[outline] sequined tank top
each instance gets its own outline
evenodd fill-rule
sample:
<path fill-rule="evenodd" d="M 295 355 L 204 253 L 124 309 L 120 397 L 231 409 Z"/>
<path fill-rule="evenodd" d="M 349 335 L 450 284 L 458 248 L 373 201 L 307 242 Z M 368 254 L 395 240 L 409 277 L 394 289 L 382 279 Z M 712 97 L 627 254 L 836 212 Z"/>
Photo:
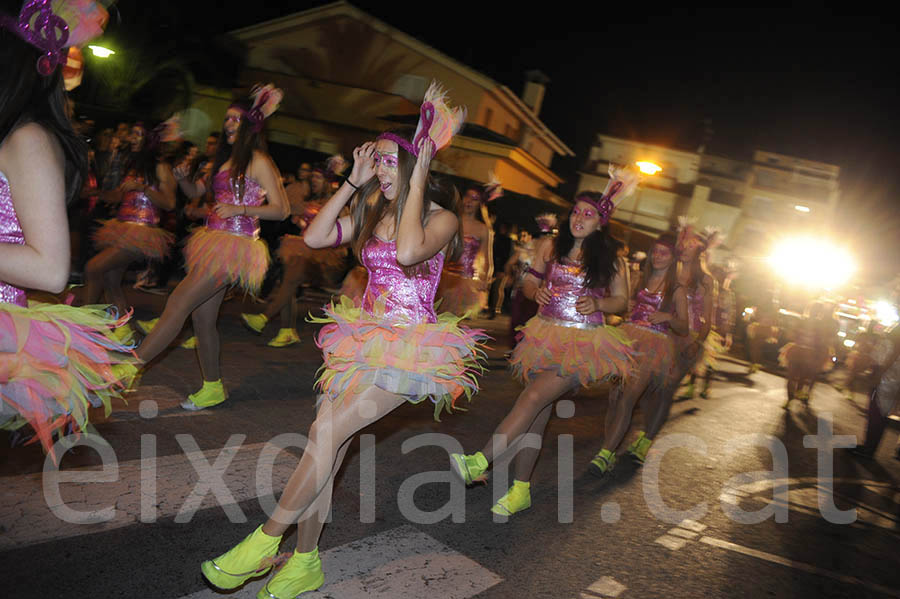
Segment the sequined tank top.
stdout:
<path fill-rule="evenodd" d="M 9 183 L 4 174 L 0 171 L 0 243 L 20 245 L 25 245 L 24 235 L 13 205 Z M 23 307 L 27 307 L 25 292 L 18 288 L 0 281 L 0 303 L 11 303 Z"/>
<path fill-rule="evenodd" d="M 538 313 L 541 317 L 560 325 L 587 328 L 604 324 L 604 317 L 601 311 L 586 315 L 578 313 L 575 306 L 579 297 L 589 295 L 598 298 L 607 297 L 607 288 L 584 289 L 584 273 L 581 264 L 566 259 L 564 262 L 554 261 L 550 263 L 545 274 L 546 285 L 552 296 L 549 303 L 541 307 Z"/>
<path fill-rule="evenodd" d="M 230 177 L 228 170 L 218 172 L 215 176 L 213 182 L 213 191 L 217 203 L 245 206 L 258 206 L 263 204 L 266 196 L 266 191 L 257 181 L 249 177 L 244 178 L 244 190 L 242 198 L 240 195 L 238 181 Z M 240 214 L 227 218 L 221 218 L 216 212 L 211 210 L 207 216 L 206 225 L 207 229 L 222 231 L 255 239 L 259 236 L 260 225 L 257 217 Z"/>
<path fill-rule="evenodd" d="M 158 226 L 160 222 L 161 210 L 157 206 L 153 204 L 149 197 L 141 191 L 133 190 L 125 193 L 124 198 L 117 212 L 117 220 L 151 226 Z M 134 181 L 143 182 L 143 178 L 129 175 L 122 182 Z"/>
<path fill-rule="evenodd" d="M 463 236 L 463 247 L 459 262 L 461 276 L 468 278 L 475 278 L 475 261 L 478 255 L 481 245 L 480 239 L 474 236 L 468 235 Z"/>
<path fill-rule="evenodd" d="M 631 323 L 660 332 L 667 332 L 669 329 L 669 322 L 652 324 L 649 320 L 650 315 L 659 311 L 663 300 L 663 292 L 652 293 L 645 288 L 639 291 L 635 297 L 635 305 L 632 311 L 630 321 Z"/>
<path fill-rule="evenodd" d="M 361 252 L 362 262 L 368 272 L 368 281 L 362 300 L 363 310 L 374 315 L 376 305 L 384 301 L 384 316 L 388 319 L 410 324 L 438 322 L 434 307 L 434 300 L 445 257 L 440 252 L 425 262 L 428 270 L 426 275 L 407 277 L 397 260 L 396 245 L 395 241 L 385 241 L 373 235 Z"/>

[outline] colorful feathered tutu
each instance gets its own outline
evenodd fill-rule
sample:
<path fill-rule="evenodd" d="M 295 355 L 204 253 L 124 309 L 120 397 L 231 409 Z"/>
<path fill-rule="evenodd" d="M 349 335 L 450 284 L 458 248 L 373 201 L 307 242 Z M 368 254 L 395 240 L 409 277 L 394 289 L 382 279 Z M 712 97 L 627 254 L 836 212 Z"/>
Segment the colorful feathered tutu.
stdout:
<path fill-rule="evenodd" d="M 476 279 L 465 277 L 445 269 L 442 275 L 436 295 L 440 302 L 435 305 L 442 311 L 448 312 L 464 318 L 476 317 L 482 309 L 485 293 L 478 289 L 480 281 Z"/>
<path fill-rule="evenodd" d="M 678 371 L 679 379 L 688 373 L 692 373 L 698 376 L 704 376 L 707 368 L 716 369 L 718 355 L 724 352 L 724 338 L 717 332 L 710 330 L 701 350 L 691 357 L 685 353 L 686 348 L 697 339 L 697 334 L 693 332 L 685 336 L 677 337 L 675 342 L 676 348 L 676 361 L 675 366 Z"/>
<path fill-rule="evenodd" d="M 790 371 L 814 374 L 830 371 L 833 367 L 831 356 L 832 351 L 830 347 L 818 348 L 793 342 L 789 342 L 781 348 L 778 358 L 779 364 Z"/>
<path fill-rule="evenodd" d="M 11 431 L 30 423 L 45 450 L 52 453 L 53 433 L 63 433 L 68 425 L 76 432 L 83 430 L 88 421 L 88 407 L 104 406 L 109 413 L 112 398 L 119 396 L 124 387 L 111 370 L 114 364 L 137 362 L 130 348 L 122 345 L 113 335 L 113 330 L 127 322 L 128 316 L 116 318 L 109 315 L 105 306 L 72 307 L 68 305 L 30 302 L 28 308 L 6 303 L 0 304 L 0 419 L 0 427 Z"/>
<path fill-rule="evenodd" d="M 96 245 L 100 248 L 112 247 L 140 254 L 151 259 L 160 260 L 168 255 L 174 242 L 174 235 L 160 227 L 135 223 L 116 219 L 103 221 L 102 225 L 95 233 L 93 237 Z"/>
<path fill-rule="evenodd" d="M 345 247 L 313 249 L 309 247 L 301 236 L 287 234 L 282 237 L 277 253 L 278 258 L 283 262 L 287 262 L 292 259 L 301 258 L 314 262 L 324 269 L 340 269 L 344 267 L 347 253 Z"/>
<path fill-rule="evenodd" d="M 644 326 L 640 326 L 630 322 L 627 322 L 621 326 L 622 333 L 631 341 L 631 347 L 637 354 L 636 359 L 639 368 L 651 372 L 648 388 L 661 388 L 669 379 L 675 363 L 676 354 L 675 343 L 671 335 Z"/>
<path fill-rule="evenodd" d="M 603 325 L 590 328 L 573 327 L 557 324 L 538 315 L 532 318 L 521 328 L 517 336 L 518 342 L 510 358 L 510 365 L 515 377 L 526 384 L 539 373 L 549 371 L 561 377 L 577 376 L 579 383 L 585 387 L 601 382 L 626 379 L 635 364 L 636 353 L 625 334 L 617 328 Z"/>
<path fill-rule="evenodd" d="M 321 394 L 332 401 L 341 401 L 346 393 L 355 394 L 372 385 L 402 396 L 412 403 L 418 403 L 427 398 L 433 402 L 436 421 L 443 409 L 451 412 L 460 396 L 465 395 L 469 401 L 478 388 L 477 374 L 483 371 L 481 363 L 486 357 L 482 348 L 487 338 L 481 331 L 459 326 L 460 318 L 448 313 L 439 313 L 436 323 L 403 324 L 377 315 L 384 314 L 383 301 L 378 301 L 372 313 L 366 312 L 356 303 L 344 296 L 339 303 L 325 306 L 325 317 L 310 317 L 309 322 L 324 324 L 317 337 L 317 345 L 323 352 L 324 361 L 316 385 Z"/>
<path fill-rule="evenodd" d="M 201 227 L 194 230 L 186 242 L 184 252 L 187 274 L 191 274 L 196 270 L 221 283 L 238 285 L 251 294 L 256 295 L 260 289 L 270 262 L 268 247 L 264 241 L 247 236 Z"/>

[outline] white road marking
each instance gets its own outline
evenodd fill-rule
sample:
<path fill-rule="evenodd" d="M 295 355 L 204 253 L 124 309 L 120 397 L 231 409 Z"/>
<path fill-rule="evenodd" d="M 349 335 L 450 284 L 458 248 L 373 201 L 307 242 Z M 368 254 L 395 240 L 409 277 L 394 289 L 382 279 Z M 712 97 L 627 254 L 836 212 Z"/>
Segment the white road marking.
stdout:
<path fill-rule="evenodd" d="M 855 577 L 841 574 L 789 559 L 769 553 L 742 546 L 731 542 L 705 536 L 698 541 L 705 544 L 788 567 L 805 572 L 839 581 L 844 583 L 863 586 L 871 590 L 894 597 L 900 597 L 900 591 L 874 583 L 870 583 Z"/>
<path fill-rule="evenodd" d="M 589 586 L 587 590 L 600 596 L 606 598 L 606 597 L 613 598 L 618 597 L 628 588 L 609 576 L 604 576 Z"/>
<path fill-rule="evenodd" d="M 666 534 L 656 539 L 655 542 L 673 551 L 681 550 L 688 542 L 687 540 Z"/>
<path fill-rule="evenodd" d="M 678 528 L 674 528 L 669 530 L 667 534 L 691 540 L 697 537 L 698 533 Z"/>
<path fill-rule="evenodd" d="M 701 523 L 689 519 L 685 519 L 678 525 L 679 527 L 699 533 L 705 530 L 707 526 Z"/>
<path fill-rule="evenodd" d="M 5 529 L 0 538 L 0 551 L 22 547 L 52 540 L 106 531 L 142 522 L 142 497 L 145 517 L 148 506 L 155 507 L 156 519 L 172 518 L 184 508 L 189 499 L 194 502 L 190 495 L 200 478 L 191 460 L 206 460 L 211 467 L 222 450 L 216 450 L 186 453 L 155 458 L 155 478 L 153 474 L 154 461 L 137 459 L 118 463 L 118 477 L 110 482 L 59 482 L 60 495 L 66 507 L 78 512 L 89 513 L 111 507 L 116 508 L 111 520 L 105 521 L 84 517 L 81 522 L 67 522 L 57 517 L 44 495 L 42 472 L 0 478 L 0 521 Z M 268 444 L 259 443 L 241 446 L 221 476 L 234 501 L 228 504 L 230 510 L 239 509 L 235 504 L 258 497 L 257 480 L 262 449 Z M 300 460 L 295 455 L 282 450 L 274 459 L 271 487 L 278 494 Z M 220 506 L 212 492 L 187 508 L 201 510 Z M 96 476 L 101 471 L 94 467 L 61 470 L 59 475 Z M 144 478 L 155 482 L 155 499 L 151 483 L 142 485 L 142 472 Z"/>
<path fill-rule="evenodd" d="M 503 581 L 499 576 L 412 526 L 405 525 L 328 550 L 321 554 L 326 583 L 318 591 L 302 594 L 303 599 L 419 599 L 423 597 L 438 597 L 442 599 L 468 599 Z M 252 599 L 267 579 L 259 579 L 228 595 L 232 599 Z M 205 589 L 179 599 L 221 599 L 223 595 L 211 589 Z"/>

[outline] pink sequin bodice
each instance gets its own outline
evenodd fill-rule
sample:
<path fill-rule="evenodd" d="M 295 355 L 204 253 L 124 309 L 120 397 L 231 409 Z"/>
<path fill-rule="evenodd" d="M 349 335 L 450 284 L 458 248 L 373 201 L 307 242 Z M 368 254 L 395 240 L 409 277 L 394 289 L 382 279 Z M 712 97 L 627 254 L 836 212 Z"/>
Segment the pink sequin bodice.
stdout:
<path fill-rule="evenodd" d="M 580 314 L 576 309 L 576 303 L 579 297 L 589 295 L 598 298 L 606 297 L 606 288 L 584 289 L 584 273 L 581 264 L 566 260 L 564 264 L 557 261 L 551 262 L 546 272 L 546 286 L 552 295 L 550 302 L 539 309 L 539 316 L 565 326 L 591 327 L 605 324 L 603 313 L 599 311 L 586 315 Z"/>
<path fill-rule="evenodd" d="M 367 313 L 374 314 L 377 303 L 384 302 L 384 317 L 404 323 L 436 323 L 437 319 L 434 307 L 434 298 L 440 278 L 444 257 L 440 252 L 425 262 L 429 270 L 426 275 L 407 277 L 401 265 L 397 262 L 396 243 L 373 236 L 367 243 L 362 252 L 362 262 L 368 272 L 368 281 L 362 300 L 362 307 Z"/>
<path fill-rule="evenodd" d="M 481 242 L 479 238 L 469 235 L 464 235 L 463 240 L 463 247 L 461 255 L 459 259 L 460 273 L 463 277 L 470 278 L 475 278 L 475 261 L 481 246 Z"/>
<path fill-rule="evenodd" d="M 117 213 L 117 220 L 122 221 L 151 226 L 158 226 L 160 222 L 161 211 L 157 206 L 153 204 L 149 197 L 141 191 L 135 190 L 126 192 L 124 198 Z M 143 182 L 142 178 L 129 175 L 122 182 L 134 181 Z"/>
<path fill-rule="evenodd" d="M 645 288 L 639 291 L 635 297 L 635 305 L 632 311 L 630 322 L 640 326 L 646 327 L 659 332 L 667 332 L 669 328 L 669 322 L 652 324 L 649 320 L 650 315 L 659 311 L 663 300 L 663 292 L 651 293 Z"/>
<path fill-rule="evenodd" d="M 214 176 L 213 189 L 216 201 L 218 203 L 246 206 L 258 206 L 262 204 L 266 196 L 266 192 L 258 182 L 248 176 L 244 178 L 244 191 L 243 196 L 239 198 L 239 190 L 238 181 L 231 178 L 229 171 L 220 171 Z M 227 218 L 222 218 L 214 211 L 210 211 L 207 217 L 206 224 L 208 229 L 221 231 L 253 238 L 258 238 L 260 228 L 259 221 L 257 217 L 240 214 Z"/>
<path fill-rule="evenodd" d="M 9 183 L 4 174 L 0 171 L 0 243 L 20 245 L 25 245 L 24 235 L 13 205 Z M 27 307 L 27 301 L 24 291 L 18 288 L 0 281 L 0 303 L 11 303 L 23 307 Z"/>
<path fill-rule="evenodd" d="M 687 294 L 688 309 L 689 315 L 689 328 L 692 333 L 699 332 L 703 324 L 704 302 L 704 287 L 698 286 L 691 292 Z"/>

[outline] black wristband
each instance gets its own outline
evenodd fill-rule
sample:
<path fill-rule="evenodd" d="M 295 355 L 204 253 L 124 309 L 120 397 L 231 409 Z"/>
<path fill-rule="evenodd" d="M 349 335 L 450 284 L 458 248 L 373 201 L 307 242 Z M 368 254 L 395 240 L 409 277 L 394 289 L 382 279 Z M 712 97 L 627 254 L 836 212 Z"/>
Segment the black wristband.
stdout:
<path fill-rule="evenodd" d="M 358 190 L 359 188 L 359 187 L 351 182 L 350 181 L 348 177 L 346 180 L 345 178 L 345 182 L 351 186 L 354 190 Z"/>

